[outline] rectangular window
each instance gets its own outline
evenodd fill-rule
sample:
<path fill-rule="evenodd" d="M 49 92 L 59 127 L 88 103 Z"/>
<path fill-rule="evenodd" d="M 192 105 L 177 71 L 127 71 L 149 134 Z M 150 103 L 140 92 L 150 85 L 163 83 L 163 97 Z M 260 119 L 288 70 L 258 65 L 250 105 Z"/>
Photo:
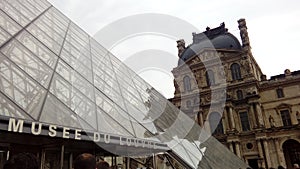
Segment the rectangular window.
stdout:
<path fill-rule="evenodd" d="M 239 115 L 240 115 L 240 119 L 242 127 L 242 130 L 245 131 L 249 131 L 250 130 L 250 126 L 247 112 L 240 112 Z"/>
<path fill-rule="evenodd" d="M 280 88 L 276 90 L 277 96 L 279 98 L 283 98 L 284 96 L 283 89 Z"/>
<path fill-rule="evenodd" d="M 284 110 L 280 111 L 283 124 L 283 126 L 291 126 L 292 125 L 290 115 L 289 110 Z"/>

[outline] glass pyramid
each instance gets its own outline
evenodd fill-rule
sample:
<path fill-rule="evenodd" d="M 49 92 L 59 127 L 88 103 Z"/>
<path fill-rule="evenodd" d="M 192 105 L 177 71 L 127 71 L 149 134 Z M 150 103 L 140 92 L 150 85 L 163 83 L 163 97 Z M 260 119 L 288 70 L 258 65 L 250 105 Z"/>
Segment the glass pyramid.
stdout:
<path fill-rule="evenodd" d="M 91 132 L 95 131 L 130 137 L 159 141 L 161 144 L 168 145 L 168 152 L 185 162 L 189 168 L 232 168 L 247 167 L 244 163 L 213 138 L 206 135 L 196 123 L 177 108 L 97 42 L 58 10 L 45 0 L 0 0 L 0 7 L 0 119 L 14 118 L 76 128 Z"/>

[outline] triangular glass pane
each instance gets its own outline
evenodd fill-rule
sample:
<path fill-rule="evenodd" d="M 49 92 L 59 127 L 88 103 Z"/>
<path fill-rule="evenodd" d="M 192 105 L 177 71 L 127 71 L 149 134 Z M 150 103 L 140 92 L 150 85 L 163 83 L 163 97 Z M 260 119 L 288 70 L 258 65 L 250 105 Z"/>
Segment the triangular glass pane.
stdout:
<path fill-rule="evenodd" d="M 89 43 L 89 35 L 78 26 L 74 23 L 72 22 L 70 25 L 70 33 L 75 36 L 79 38 L 81 42 L 83 42 L 84 45 L 82 46 L 85 46 L 85 44 Z"/>
<path fill-rule="evenodd" d="M 76 71 L 79 73 L 90 82 L 92 83 L 93 82 L 92 79 L 91 60 L 83 56 L 77 55 L 72 55 L 64 49 L 63 49 L 60 56 L 64 61 Z M 66 46 L 66 43 L 65 44 Z"/>
<path fill-rule="evenodd" d="M 50 49 L 56 54 L 58 55 L 61 48 L 61 44 L 58 43 L 43 31 L 36 26 L 37 25 L 31 24 L 30 26 L 26 28 L 28 31 L 29 32 L 40 41 L 46 46 Z"/>
<path fill-rule="evenodd" d="M 1 52 L 7 56 L 11 60 L 16 64 L 24 71 L 27 73 L 34 79 L 46 88 L 48 87 L 53 70 L 51 69 L 38 58 L 16 40 L 13 40 L 8 43 L 5 47 L 1 48 Z"/>
<path fill-rule="evenodd" d="M 40 119 L 40 121 L 47 123 L 58 125 L 71 127 L 76 128 L 80 128 L 84 129 L 88 131 L 92 131 L 96 130 L 91 127 L 93 126 L 88 126 L 84 124 L 80 124 L 83 122 L 79 121 L 78 116 L 65 105 L 54 96 L 52 94 L 48 94 Z"/>
<path fill-rule="evenodd" d="M 115 134 L 125 136 L 133 136 L 133 133 L 131 133 L 125 128 L 124 128 L 122 124 L 118 122 L 114 119 L 108 115 L 102 110 L 99 108 L 97 108 L 97 116 L 98 130 L 99 132 Z"/>
<path fill-rule="evenodd" d="M 0 45 L 4 44 L 4 43 L 12 36 L 0 27 Z"/>
<path fill-rule="evenodd" d="M 83 119 L 85 120 L 91 125 L 95 128 L 97 128 L 96 123 L 95 115 L 96 111 L 95 107 L 95 103 L 93 102 L 68 82 L 62 78 L 62 77 L 57 74 L 55 74 L 51 85 L 50 88 L 50 92 L 53 94 L 73 111 Z"/>
<path fill-rule="evenodd" d="M 29 114 L 36 119 L 38 116 L 41 109 L 42 101 L 44 99 L 46 91 L 38 83 L 34 81 L 26 74 L 4 56 L 0 53 L 0 69 L 1 67 L 0 76 L 1 81 L 0 84 L 0 90 L 8 97 L 21 107 Z"/>
<path fill-rule="evenodd" d="M 0 10 L 0 24 L 1 28 L 2 28 L 7 32 L 12 35 L 13 35 L 18 32 L 21 28 L 18 24 L 14 21 L 5 13 Z"/>
<path fill-rule="evenodd" d="M 48 18 L 53 21 L 53 23 L 57 24 L 58 25 L 64 25 L 60 27 L 63 29 L 66 29 L 70 21 L 70 19 L 69 19 L 63 14 L 55 8 L 53 7 L 51 7 L 44 15 Z"/>
<path fill-rule="evenodd" d="M 64 36 L 64 34 L 61 34 L 57 33 L 57 31 L 53 28 L 55 27 L 50 27 L 44 23 L 41 19 L 37 19 L 32 25 L 35 25 L 36 29 L 41 32 L 43 33 L 56 42 L 57 44 L 62 45 L 63 40 Z"/>
<path fill-rule="evenodd" d="M 72 89 L 74 87 L 77 89 L 87 97 L 93 101 L 94 101 L 95 96 L 94 95 L 94 88 L 91 83 L 88 82 L 84 77 L 77 73 L 75 69 L 72 68 L 60 59 L 56 69 L 56 72 L 60 74 L 61 76 L 62 77 L 72 85 Z"/>
<path fill-rule="evenodd" d="M 13 3 L 12 4 L 12 5 L 5 0 L 2 0 L 0 4 L 0 8 L 8 15 L 12 18 L 19 24 L 24 27 L 26 25 L 31 21 L 28 17 L 30 17 L 32 20 L 34 17 L 34 15 L 30 12 L 27 11 L 28 16 L 26 16 L 26 8 L 24 11 L 24 7 L 21 6 L 21 4 L 17 3 L 14 1 L 8 1 Z M 25 16 L 23 15 L 25 12 Z M 19 9 L 22 8 L 22 10 Z M 14 5 L 15 3 L 15 7 Z"/>
<path fill-rule="evenodd" d="M 20 12 L 20 13 L 31 21 L 35 18 L 43 12 L 40 10 L 38 10 L 29 3 L 21 3 L 15 0 L 14 1 L 10 0 L 3 0 L 6 1 L 17 11 Z"/>
<path fill-rule="evenodd" d="M 50 50 L 46 47 L 39 41 L 30 34 L 25 30 L 24 29 L 16 38 L 17 40 L 25 46 L 51 68 L 54 69 L 54 67 L 57 61 L 58 57 Z"/>
<path fill-rule="evenodd" d="M 0 92 L 0 116 L 2 116 L 18 118 L 29 120 L 34 120 L 29 116 L 21 109 L 14 103 L 4 95 Z"/>
<path fill-rule="evenodd" d="M 27 7 L 27 9 L 31 11 L 33 13 L 40 13 L 48 8 L 51 4 L 50 4 L 45 0 L 18 0 L 20 4 L 22 4 Z"/>
<path fill-rule="evenodd" d="M 96 90 L 96 103 L 99 108 L 100 108 L 107 114 L 112 118 L 116 120 L 118 123 L 122 124 L 124 128 L 125 128 L 131 133 L 134 135 L 134 131 L 132 127 L 132 121 L 133 119 L 124 111 L 125 110 L 118 105 L 116 104 L 119 104 L 112 101 L 112 100 L 100 92 L 101 91 Z"/>
<path fill-rule="evenodd" d="M 239 158 L 226 147 L 219 142 L 218 140 L 211 136 L 205 142 L 201 143 L 201 147 L 206 147 L 206 149 L 203 158 L 199 163 L 199 167 L 197 168 L 221 168 L 225 169 L 240 168 L 248 168 L 248 166 L 243 160 Z"/>
<path fill-rule="evenodd" d="M 33 23 L 38 26 L 43 30 L 51 29 L 55 34 L 63 38 L 64 34 L 65 35 L 67 28 L 67 23 L 66 25 L 62 23 L 62 22 L 52 15 L 53 11 L 54 10 L 49 10 L 44 14 L 39 17 L 39 18 Z M 50 36 L 52 35 L 51 33 Z"/>

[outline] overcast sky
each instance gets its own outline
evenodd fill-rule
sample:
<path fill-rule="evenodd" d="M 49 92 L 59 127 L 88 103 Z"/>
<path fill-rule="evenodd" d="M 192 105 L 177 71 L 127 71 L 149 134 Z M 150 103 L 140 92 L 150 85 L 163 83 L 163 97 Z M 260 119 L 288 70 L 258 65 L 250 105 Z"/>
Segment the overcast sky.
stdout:
<path fill-rule="evenodd" d="M 122 18 L 138 14 L 150 13 L 163 14 L 180 19 L 187 22 L 197 28 L 194 32 L 198 33 L 204 31 L 207 26 L 213 28 L 219 26 L 223 21 L 231 33 L 240 39 L 237 20 L 241 18 L 245 18 L 247 23 L 248 31 L 253 54 L 263 72 L 268 77 L 283 73 L 287 67 L 292 71 L 300 70 L 299 54 L 300 44 L 300 0 L 225 0 L 142 0 L 49 0 L 51 3 L 92 36 L 96 34 L 104 28 Z M 172 56 L 174 59 L 167 64 L 176 65 L 177 50 L 176 45 L 176 37 L 143 35 L 125 39 L 113 47 L 107 46 L 112 52 L 115 55 L 123 61 L 131 63 L 129 58 L 138 58 L 142 55 L 152 55 L 154 49 L 165 52 L 159 52 L 158 56 L 162 58 L 164 54 Z M 149 67 L 143 70 L 139 69 L 137 73 L 141 75 L 168 98 L 172 97 L 174 93 L 171 70 L 162 70 L 165 68 L 154 68 Z M 190 37 L 177 37 L 184 38 L 188 45 L 192 39 L 192 32 L 190 32 Z M 162 83 L 163 79 L 167 79 L 167 83 Z M 151 54 L 147 53 L 152 48 Z M 157 74 L 153 78 L 153 72 Z M 122 26 L 119 30 L 122 31 Z"/>

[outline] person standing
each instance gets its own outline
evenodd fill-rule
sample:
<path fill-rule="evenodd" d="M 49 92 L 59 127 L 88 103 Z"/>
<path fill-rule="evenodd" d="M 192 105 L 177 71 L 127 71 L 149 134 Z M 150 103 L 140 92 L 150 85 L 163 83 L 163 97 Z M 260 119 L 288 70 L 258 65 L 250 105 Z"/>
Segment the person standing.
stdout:
<path fill-rule="evenodd" d="M 74 161 L 74 169 L 96 169 L 96 161 L 95 157 L 91 154 L 87 153 L 83 153 L 76 157 L 76 159 Z"/>
<path fill-rule="evenodd" d="M 39 169 L 39 164 L 38 160 L 34 154 L 30 153 L 20 153 L 15 155 L 4 164 L 3 169 Z"/>
<path fill-rule="evenodd" d="M 293 163 L 293 169 L 300 169 L 299 164 L 295 163 L 294 165 Z"/>
<path fill-rule="evenodd" d="M 110 169 L 109 164 L 105 161 L 101 161 L 97 163 L 97 169 Z"/>

